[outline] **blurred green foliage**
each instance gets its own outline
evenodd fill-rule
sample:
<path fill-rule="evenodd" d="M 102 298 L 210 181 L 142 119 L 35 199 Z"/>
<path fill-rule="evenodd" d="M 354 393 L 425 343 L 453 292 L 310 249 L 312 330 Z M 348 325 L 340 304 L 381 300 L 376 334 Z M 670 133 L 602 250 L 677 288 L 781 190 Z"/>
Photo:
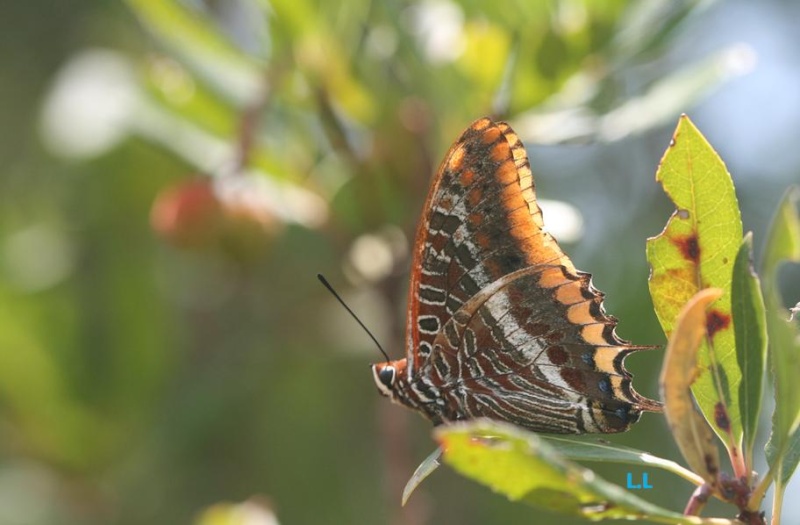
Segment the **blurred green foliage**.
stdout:
<path fill-rule="evenodd" d="M 660 144 L 649 153 L 647 137 L 742 70 L 731 50 L 704 52 L 679 63 L 669 57 L 693 22 L 703 19 L 709 2 L 471 2 L 176 1 L 130 0 L 125 3 L 48 1 L 11 3 L 0 36 L 1 83 L 0 266 L 0 467 L 0 523 L 191 523 L 209 505 L 265 495 L 282 523 L 480 523 L 529 519 L 529 515 L 451 473 L 434 475 L 403 510 L 398 507 L 403 484 L 432 446 L 428 426 L 376 396 L 366 365 L 379 356 L 313 278 L 318 271 L 327 274 L 395 356 L 401 355 L 407 245 L 432 173 L 446 147 L 469 122 L 487 113 L 510 120 L 527 144 L 583 143 L 579 148 L 531 149 L 541 195 L 572 201 L 593 218 L 575 262 L 595 273 L 625 336 L 647 344 L 659 342 L 657 323 L 648 308 L 642 240 L 660 224 L 651 211 L 669 206 L 650 187 Z M 197 180 L 213 185 L 220 236 L 190 250 L 172 243 L 182 234 L 151 217 L 152 202 L 169 190 Z M 616 141 L 627 137 L 628 172 L 605 158 L 591 175 L 573 161 L 597 143 L 618 156 Z M 672 450 L 655 418 L 619 440 Z M 639 365 L 638 390 L 653 394 L 656 359 Z M 195 200 L 174 204 L 175 217 L 197 212 Z M 674 490 L 653 495 L 674 508 Z M 365 245 L 373 263 L 358 262 Z M 249 232 L 237 238 L 238 219 Z"/>

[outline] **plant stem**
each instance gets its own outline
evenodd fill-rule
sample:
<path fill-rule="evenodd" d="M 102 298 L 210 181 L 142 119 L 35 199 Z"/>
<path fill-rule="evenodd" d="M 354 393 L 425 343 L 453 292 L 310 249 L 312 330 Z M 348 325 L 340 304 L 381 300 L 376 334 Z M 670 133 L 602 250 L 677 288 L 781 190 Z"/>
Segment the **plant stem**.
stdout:
<path fill-rule="evenodd" d="M 776 474 L 776 468 L 770 468 L 766 476 L 761 480 L 756 488 L 752 493 L 748 501 L 747 508 L 753 510 L 758 509 L 769 487 L 775 478 Z"/>
<path fill-rule="evenodd" d="M 773 497 L 773 504 L 771 520 L 771 525 L 780 525 L 781 514 L 783 498 L 784 494 L 784 486 L 780 483 L 776 483 L 774 490 Z"/>
<path fill-rule="evenodd" d="M 683 514 L 689 516 L 697 516 L 701 511 L 707 502 L 711 494 L 711 486 L 705 482 L 704 484 L 696 488 L 686 505 Z"/>

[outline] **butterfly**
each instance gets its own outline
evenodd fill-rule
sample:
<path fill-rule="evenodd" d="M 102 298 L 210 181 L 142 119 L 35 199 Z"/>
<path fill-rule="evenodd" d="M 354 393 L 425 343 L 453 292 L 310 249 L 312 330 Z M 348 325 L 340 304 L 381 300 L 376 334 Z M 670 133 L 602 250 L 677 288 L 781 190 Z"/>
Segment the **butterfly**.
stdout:
<path fill-rule="evenodd" d="M 567 434 L 620 432 L 628 429 L 644 411 L 661 411 L 661 404 L 636 393 L 623 363 L 627 354 L 649 347 L 635 346 L 615 335 L 616 319 L 606 314 L 603 307 L 604 294 L 593 287 L 590 274 L 578 271 L 544 226 L 528 158 L 522 142 L 508 124 L 484 118 L 473 123 L 449 149 L 432 183 L 414 243 L 406 327 L 406 357 L 371 366 L 378 390 L 393 401 L 416 410 L 436 425 L 481 417 L 508 422 L 537 432 Z"/>

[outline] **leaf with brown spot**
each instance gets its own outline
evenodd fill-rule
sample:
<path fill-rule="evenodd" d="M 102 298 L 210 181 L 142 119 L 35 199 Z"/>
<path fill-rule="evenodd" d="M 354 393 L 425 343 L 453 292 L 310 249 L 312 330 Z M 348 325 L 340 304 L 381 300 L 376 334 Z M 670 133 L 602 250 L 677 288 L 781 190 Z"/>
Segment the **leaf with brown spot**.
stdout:
<path fill-rule="evenodd" d="M 677 208 L 662 233 L 647 241 L 647 259 L 652 269 L 649 286 L 657 316 L 667 337 L 672 335 L 679 311 L 695 294 L 704 288 L 712 287 L 722 289 L 722 295 L 708 314 L 706 321 L 708 335 L 700 344 L 698 354 L 699 372 L 692 389 L 701 410 L 726 445 L 732 457 L 741 457 L 738 447 L 742 436 L 742 427 L 739 409 L 739 387 L 741 376 L 737 360 L 731 308 L 732 269 L 742 238 L 741 219 L 732 181 L 722 160 L 687 117 L 682 116 L 674 134 L 672 147 L 668 148 L 659 166 L 656 177 Z M 719 403 L 723 405 L 727 420 L 714 417 Z M 729 429 L 719 428 L 718 422 L 727 421 Z"/>
<path fill-rule="evenodd" d="M 676 443 L 691 469 L 702 477 L 709 485 L 716 486 L 719 469 L 719 458 L 712 430 L 702 415 L 697 410 L 692 399 L 691 386 L 697 376 L 697 353 L 706 334 L 706 310 L 710 304 L 722 297 L 722 289 L 706 289 L 695 295 L 686 305 L 679 315 L 667 347 L 659 383 L 662 397 L 664 401 L 664 412 Z"/>

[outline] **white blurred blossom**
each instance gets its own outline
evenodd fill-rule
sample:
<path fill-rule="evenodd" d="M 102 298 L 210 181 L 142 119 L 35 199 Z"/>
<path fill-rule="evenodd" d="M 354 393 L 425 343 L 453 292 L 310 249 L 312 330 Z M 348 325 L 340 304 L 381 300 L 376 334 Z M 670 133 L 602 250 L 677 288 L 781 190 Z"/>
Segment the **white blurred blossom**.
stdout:
<path fill-rule="evenodd" d="M 127 134 L 131 116 L 134 112 L 138 97 L 136 77 L 129 62 L 123 55 L 109 50 L 91 49 L 75 55 L 58 73 L 43 106 L 40 129 L 43 141 L 51 152 L 64 157 L 79 158 L 97 156 L 111 147 Z"/>

